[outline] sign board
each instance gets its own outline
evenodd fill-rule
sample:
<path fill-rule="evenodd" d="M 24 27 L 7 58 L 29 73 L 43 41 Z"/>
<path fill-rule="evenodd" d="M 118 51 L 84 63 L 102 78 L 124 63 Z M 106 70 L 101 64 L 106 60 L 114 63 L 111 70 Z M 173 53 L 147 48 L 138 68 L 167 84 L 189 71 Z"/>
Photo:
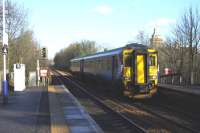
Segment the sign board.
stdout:
<path fill-rule="evenodd" d="M 40 77 L 47 77 L 48 75 L 48 70 L 46 69 L 41 69 L 40 72 Z"/>
<path fill-rule="evenodd" d="M 21 91 L 25 90 L 25 65 L 23 64 L 14 64 L 14 91 Z"/>
<path fill-rule="evenodd" d="M 3 41 L 3 45 L 8 45 L 8 34 L 4 32 Z"/>
<path fill-rule="evenodd" d="M 172 74 L 172 70 L 169 68 L 165 68 L 164 71 L 165 75 L 171 75 Z"/>

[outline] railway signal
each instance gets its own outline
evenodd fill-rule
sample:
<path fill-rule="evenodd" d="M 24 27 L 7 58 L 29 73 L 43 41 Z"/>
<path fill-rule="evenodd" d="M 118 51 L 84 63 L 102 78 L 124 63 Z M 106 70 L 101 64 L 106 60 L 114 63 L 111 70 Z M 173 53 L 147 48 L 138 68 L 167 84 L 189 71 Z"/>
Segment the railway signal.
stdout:
<path fill-rule="evenodd" d="M 44 46 L 41 50 L 41 57 L 45 59 L 47 58 L 47 48 L 45 47 Z"/>

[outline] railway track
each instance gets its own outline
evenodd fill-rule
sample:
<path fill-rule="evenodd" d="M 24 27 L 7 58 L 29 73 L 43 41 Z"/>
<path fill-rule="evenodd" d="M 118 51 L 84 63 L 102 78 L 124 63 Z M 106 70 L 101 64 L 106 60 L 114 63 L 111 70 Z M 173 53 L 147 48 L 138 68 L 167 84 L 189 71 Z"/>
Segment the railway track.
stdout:
<path fill-rule="evenodd" d="M 189 119 L 184 119 L 184 120 L 180 118 L 178 118 L 174 115 L 174 111 L 173 113 L 165 110 L 166 111 L 160 110 L 156 110 L 154 109 L 155 107 L 149 105 L 147 106 L 143 104 L 139 103 L 135 103 L 129 104 L 125 103 L 121 103 L 121 105 L 125 108 L 129 109 L 130 110 L 135 109 L 133 108 L 137 107 L 148 112 L 153 115 L 168 122 L 168 123 L 172 123 L 170 124 L 176 125 L 176 126 L 181 128 L 185 130 L 184 131 L 188 132 L 197 133 L 199 132 L 199 126 L 194 126 L 192 123 L 191 125 L 191 120 Z M 114 100 L 117 102 L 120 102 L 118 101 Z M 166 107 L 161 107 L 164 108 Z"/>
<path fill-rule="evenodd" d="M 200 110 L 200 108 L 197 106 L 195 106 L 200 104 L 200 102 L 199 97 L 193 96 L 189 94 L 190 95 L 188 95 L 184 93 L 178 92 L 174 92 L 172 91 L 169 93 L 170 92 L 166 93 L 161 92 L 158 94 L 160 94 L 158 98 L 152 99 L 151 103 L 154 103 L 155 105 L 164 107 L 165 108 L 172 111 L 173 112 L 178 112 L 176 113 L 181 114 L 186 117 L 194 120 L 195 121 L 200 121 L 200 116 L 194 114 L 199 114 Z M 160 99 L 163 101 L 157 102 L 158 100 L 156 99 Z M 162 105 L 160 103 L 166 103 Z M 146 103 L 149 104 L 151 104 L 150 103 Z"/>
<path fill-rule="evenodd" d="M 83 98 L 83 97 L 88 99 L 86 100 L 91 100 L 91 102 L 95 102 L 96 105 L 101 108 L 101 112 L 103 111 L 105 117 L 103 118 L 103 122 L 109 123 L 109 128 L 108 125 L 103 125 L 103 130 L 105 127 L 105 131 L 108 132 L 118 132 L 129 133 L 134 132 L 143 133 L 147 133 L 147 132 L 144 128 L 139 125 L 135 123 L 131 120 L 121 113 L 113 109 L 105 104 L 102 100 L 88 92 L 82 87 L 71 79 L 66 77 L 62 77 L 62 75 L 59 80 L 58 77 L 56 77 L 57 82 L 63 82 L 66 86 L 66 83 L 68 87 L 70 82 L 70 88 L 74 87 L 71 90 L 73 94 L 78 95 Z M 54 71 L 54 74 L 55 72 L 58 76 L 59 73 Z"/>
<path fill-rule="evenodd" d="M 127 99 L 123 100 L 123 98 L 116 98 L 112 101 L 118 102 L 117 103 L 121 102 L 121 106 L 122 104 L 123 106 L 131 109 L 137 107 L 147 111 L 156 116 L 166 120 L 167 121 L 184 129 L 189 132 L 193 132 L 196 133 L 200 132 L 200 118 L 197 112 L 193 114 L 189 111 L 185 111 L 184 107 L 183 109 L 182 107 L 181 109 L 175 106 L 179 104 L 177 101 L 174 101 L 175 104 L 173 105 L 170 104 L 161 100 L 161 98 L 157 98 L 153 100 L 151 99 L 142 101 L 134 101 L 134 103 L 131 99 Z M 185 108 L 187 107 L 187 104 L 186 103 Z M 194 106 L 193 109 L 195 109 Z"/>
<path fill-rule="evenodd" d="M 198 123 L 200 122 L 200 118 L 199 115 L 195 115 L 199 113 L 193 113 L 193 115 L 190 111 L 186 111 L 183 109 L 181 109 L 173 105 L 167 104 L 169 103 L 163 104 L 156 102 L 158 101 L 154 101 L 152 102 L 146 102 L 145 104 L 146 106 L 151 108 L 152 107 L 157 107 L 157 110 L 161 110 L 163 109 L 170 113 L 170 114 L 174 114 L 174 115 L 179 117 L 183 119 L 184 119 L 185 123 L 197 123 L 197 126 L 195 127 L 199 128 L 200 125 Z M 192 129 L 194 129 L 193 127 Z"/>
<path fill-rule="evenodd" d="M 130 104 L 129 102 L 129 104 L 125 103 L 121 103 L 121 101 L 116 101 L 116 99 L 114 100 L 106 100 L 107 104 L 108 105 L 112 107 L 112 108 L 116 108 L 114 109 L 119 111 L 117 112 L 123 112 L 121 113 L 127 112 L 128 116 L 127 117 L 131 118 L 131 114 L 135 108 L 136 107 L 146 111 L 147 112 L 151 113 L 150 114 L 155 116 L 166 121 L 168 123 L 170 123 L 182 129 L 183 129 L 184 132 L 198 132 L 200 131 L 196 128 L 198 127 L 191 126 L 187 121 L 183 121 L 175 118 L 169 118 L 169 116 L 167 117 L 165 113 L 164 115 L 162 111 L 162 113 L 158 111 L 156 111 L 152 109 L 154 107 L 146 106 L 145 106 L 140 103 L 134 103 Z M 65 76 L 73 76 L 69 74 L 68 74 Z M 168 106 L 168 110 L 170 109 Z M 114 104 L 114 106 L 111 105 Z M 180 113 L 179 111 L 178 113 Z M 164 106 L 163 107 L 164 109 Z"/>

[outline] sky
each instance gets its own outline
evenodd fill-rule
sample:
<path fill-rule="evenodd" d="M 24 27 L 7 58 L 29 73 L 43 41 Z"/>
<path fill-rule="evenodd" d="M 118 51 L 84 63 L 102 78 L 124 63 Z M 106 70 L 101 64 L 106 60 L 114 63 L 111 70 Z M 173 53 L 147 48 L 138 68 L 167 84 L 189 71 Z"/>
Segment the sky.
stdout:
<path fill-rule="evenodd" d="M 56 53 L 62 49 L 67 47 L 71 43 L 87 39 L 87 40 L 91 40 L 96 41 L 99 47 L 111 49 L 126 45 L 128 42 L 132 42 L 136 40 L 136 36 L 139 31 L 144 31 L 146 34 L 151 35 L 155 26 L 156 30 L 156 34 L 160 35 L 164 38 L 171 34 L 172 30 L 175 25 L 180 19 L 181 16 L 190 6 L 200 9 L 200 0 L 132 0 L 14 0 L 18 3 L 24 6 L 24 8 L 28 9 L 29 17 L 28 15 L 29 24 L 29 28 L 34 31 L 35 38 L 39 41 L 40 45 L 48 48 L 48 55 L 51 60 Z"/>

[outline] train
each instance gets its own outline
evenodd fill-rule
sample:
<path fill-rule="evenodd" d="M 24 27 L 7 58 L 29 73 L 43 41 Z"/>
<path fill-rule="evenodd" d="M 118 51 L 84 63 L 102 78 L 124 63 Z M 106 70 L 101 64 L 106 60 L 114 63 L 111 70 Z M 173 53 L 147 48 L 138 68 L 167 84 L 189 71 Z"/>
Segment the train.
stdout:
<path fill-rule="evenodd" d="M 141 44 L 135 43 L 131 43 L 119 48 L 114 49 L 85 56 L 76 58 L 70 60 L 70 70 L 74 73 L 78 73 L 81 75 L 91 75 L 98 79 L 102 79 L 110 84 L 114 85 L 113 91 L 117 91 L 116 88 L 119 89 L 122 94 L 131 98 L 142 98 L 151 97 L 157 93 L 158 75 L 158 55 L 157 50 L 154 49 Z"/>

